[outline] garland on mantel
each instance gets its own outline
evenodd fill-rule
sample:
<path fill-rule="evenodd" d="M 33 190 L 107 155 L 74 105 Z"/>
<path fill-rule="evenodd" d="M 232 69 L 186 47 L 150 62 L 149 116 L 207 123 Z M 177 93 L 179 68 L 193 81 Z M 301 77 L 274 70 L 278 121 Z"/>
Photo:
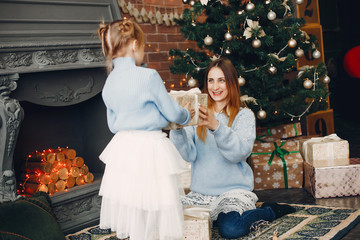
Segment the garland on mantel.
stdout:
<path fill-rule="evenodd" d="M 133 16 L 138 23 L 148 22 L 154 25 L 155 24 L 164 24 L 167 26 L 174 26 L 178 24 L 175 21 L 175 19 L 183 18 L 181 13 L 180 17 L 176 10 L 173 12 L 161 14 L 161 13 L 158 9 L 154 14 L 151 10 L 147 12 L 144 7 L 139 11 L 136 7 L 133 6 L 130 2 L 126 3 L 125 0 L 118 0 L 118 3 L 120 7 L 124 13 L 129 13 L 130 16 Z"/>

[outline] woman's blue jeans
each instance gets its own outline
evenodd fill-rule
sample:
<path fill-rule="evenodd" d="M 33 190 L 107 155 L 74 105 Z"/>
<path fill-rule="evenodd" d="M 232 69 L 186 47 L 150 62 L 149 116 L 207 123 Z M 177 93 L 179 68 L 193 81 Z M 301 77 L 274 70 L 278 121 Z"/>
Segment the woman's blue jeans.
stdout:
<path fill-rule="evenodd" d="M 238 238 L 247 235 L 250 231 L 252 227 L 255 227 L 254 224 L 255 223 L 262 220 L 271 222 L 276 219 L 275 214 L 270 207 L 263 207 L 265 208 L 249 210 L 245 212 L 241 215 L 237 212 L 233 211 L 228 213 L 219 213 L 217 220 L 213 224 L 214 227 L 218 227 L 220 235 L 224 238 L 231 239 Z"/>

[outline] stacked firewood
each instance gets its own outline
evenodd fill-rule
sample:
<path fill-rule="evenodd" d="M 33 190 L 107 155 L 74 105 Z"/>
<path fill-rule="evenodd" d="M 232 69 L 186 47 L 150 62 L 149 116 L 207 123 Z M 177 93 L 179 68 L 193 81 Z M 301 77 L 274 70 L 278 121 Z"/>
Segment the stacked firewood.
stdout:
<path fill-rule="evenodd" d="M 40 152 L 36 151 L 35 154 L 30 154 L 27 158 L 22 168 L 21 180 L 22 194 L 32 194 L 38 191 L 42 191 L 51 194 L 60 191 L 64 191 L 75 186 L 93 182 L 94 180 L 94 175 L 89 170 L 88 166 L 84 163 L 84 159 L 76 154 L 75 149 L 63 148 L 59 148 L 55 149 L 50 149 Z"/>

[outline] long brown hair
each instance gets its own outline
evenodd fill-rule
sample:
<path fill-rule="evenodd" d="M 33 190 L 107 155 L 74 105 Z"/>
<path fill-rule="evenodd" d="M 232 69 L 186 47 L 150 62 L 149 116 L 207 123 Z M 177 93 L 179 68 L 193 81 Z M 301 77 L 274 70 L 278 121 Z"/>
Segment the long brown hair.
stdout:
<path fill-rule="evenodd" d="M 241 94 L 238 81 L 238 77 L 237 72 L 234 66 L 230 60 L 226 58 L 220 58 L 210 63 L 206 71 L 204 81 L 204 93 L 208 93 L 208 108 L 212 114 L 214 110 L 215 101 L 211 97 L 208 90 L 208 74 L 212 68 L 217 67 L 221 69 L 224 74 L 225 78 L 226 85 L 228 90 L 227 100 L 227 104 L 223 110 L 224 114 L 229 118 L 228 125 L 230 128 L 234 120 L 241 107 L 245 107 L 245 104 L 240 100 Z M 207 130 L 205 126 L 198 126 L 196 130 L 198 137 L 204 142 L 205 142 Z"/>
<path fill-rule="evenodd" d="M 107 71 L 109 74 L 113 67 L 112 61 L 115 57 L 120 56 L 124 53 L 123 47 L 127 46 L 131 42 L 129 41 L 133 39 L 137 40 L 138 46 L 144 45 L 145 41 L 144 33 L 138 24 L 128 19 L 124 18 L 123 20 L 117 20 L 112 22 L 108 24 L 102 23 L 101 22 L 100 27 L 98 30 L 98 35 L 101 40 L 102 44 L 102 49 L 103 53 L 106 58 L 106 65 Z"/>

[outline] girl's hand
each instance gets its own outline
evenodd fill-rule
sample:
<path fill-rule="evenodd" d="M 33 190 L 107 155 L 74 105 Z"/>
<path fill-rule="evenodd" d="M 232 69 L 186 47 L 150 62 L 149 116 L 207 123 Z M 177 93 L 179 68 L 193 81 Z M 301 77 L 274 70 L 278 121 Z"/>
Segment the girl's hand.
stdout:
<path fill-rule="evenodd" d="M 199 108 L 199 115 L 200 119 L 201 119 L 199 124 L 197 125 L 200 126 L 204 126 L 213 131 L 216 130 L 219 124 L 219 122 L 215 119 L 214 115 L 210 113 L 208 109 L 200 105 Z"/>

